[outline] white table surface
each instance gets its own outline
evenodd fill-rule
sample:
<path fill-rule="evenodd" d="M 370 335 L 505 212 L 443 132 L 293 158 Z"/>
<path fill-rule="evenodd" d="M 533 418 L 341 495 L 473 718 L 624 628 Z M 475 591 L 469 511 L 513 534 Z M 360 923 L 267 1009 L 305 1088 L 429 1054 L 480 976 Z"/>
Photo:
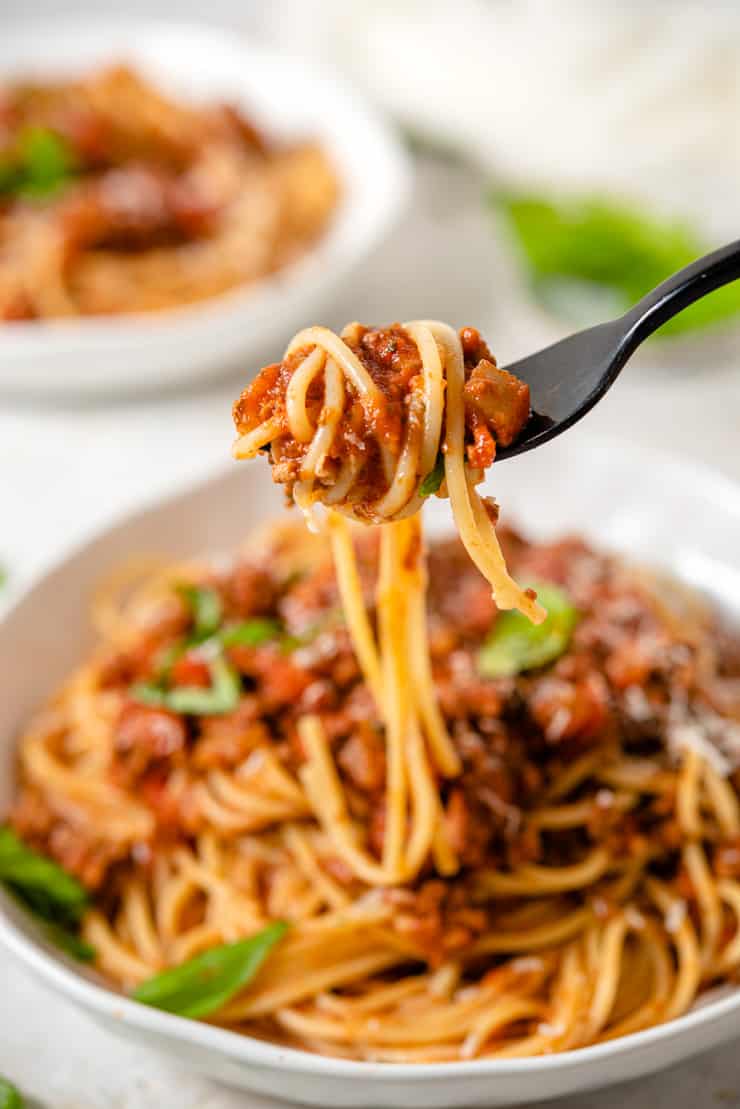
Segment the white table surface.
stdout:
<path fill-rule="evenodd" d="M 229 464 L 230 408 L 240 383 L 232 378 L 202 391 L 132 400 L 116 406 L 12 407 L 0 397 L 0 563 L 8 566 L 11 592 L 72 545 L 143 498 L 153 497 L 210 468 Z M 528 308 L 519 294 L 509 291 L 510 277 L 480 203 L 480 183 L 455 170 L 426 166 L 419 184 L 413 215 L 402 234 L 377 257 L 326 318 L 331 325 L 353 318 L 375 321 L 435 316 L 480 326 L 503 363 L 558 336 L 555 326 Z M 270 1103 L 255 1096 L 229 1091 L 169 1066 L 166 1060 L 115 1040 L 35 981 L 0 952 L 0 1070 L 50 1109 L 262 1109 Z M 740 344 L 737 333 L 724 341 L 700 342 L 694 349 L 655 347 L 624 373 L 618 385 L 586 420 L 588 431 L 622 435 L 626 442 L 653 443 L 711 463 L 740 482 L 740 370 L 732 363 Z M 654 1078 L 608 1092 L 581 1095 L 566 1103 L 573 1109 L 707 1109 L 740 1104 L 740 1054 L 732 1045 Z"/>

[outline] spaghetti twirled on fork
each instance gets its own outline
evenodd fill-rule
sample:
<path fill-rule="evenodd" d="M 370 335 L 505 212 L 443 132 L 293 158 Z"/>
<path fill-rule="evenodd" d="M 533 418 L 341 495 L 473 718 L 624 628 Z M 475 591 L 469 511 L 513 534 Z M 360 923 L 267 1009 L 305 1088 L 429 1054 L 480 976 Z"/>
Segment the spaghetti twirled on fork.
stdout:
<path fill-rule="evenodd" d="M 496 441 L 509 446 L 530 416 L 528 387 L 497 366 L 477 331 L 467 327 L 459 335 L 448 325 L 435 321 L 417 321 L 374 331 L 352 323 L 338 336 L 324 327 L 308 327 L 293 338 L 280 365 L 266 368 L 235 405 L 235 419 L 240 435 L 233 452 L 238 459 L 251 458 L 269 445 L 275 480 L 284 484 L 299 507 L 308 513 L 317 500 L 366 523 L 391 523 L 416 515 L 424 502 L 424 484 L 440 464 L 458 530 L 472 560 L 491 584 L 499 609 L 517 608 L 537 623 L 545 616 L 530 590 L 521 590 L 508 574 L 495 533 L 496 506 L 481 499 L 475 487 L 495 456 Z"/>

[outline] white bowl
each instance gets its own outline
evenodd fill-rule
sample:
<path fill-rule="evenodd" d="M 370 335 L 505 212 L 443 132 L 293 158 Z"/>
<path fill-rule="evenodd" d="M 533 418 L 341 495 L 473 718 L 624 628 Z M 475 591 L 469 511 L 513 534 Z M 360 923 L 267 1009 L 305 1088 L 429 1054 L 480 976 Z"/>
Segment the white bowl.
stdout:
<path fill-rule="evenodd" d="M 178 1057 L 182 1062 L 225 1082 L 319 1106 L 399 1107 L 424 1109 L 512 1105 L 598 1087 L 647 1074 L 730 1039 L 740 1033 L 740 989 L 726 991 L 670 1023 L 594 1047 L 533 1059 L 420 1065 L 363 1063 L 320 1057 L 280 1047 L 137 1005 L 107 988 L 40 940 L 33 923 L 5 897 L 0 895 L 0 940 L 36 975 L 116 1033 Z M 526 522 L 536 535 L 576 530 L 635 559 L 660 564 L 696 584 L 723 590 L 728 600 L 740 605 L 740 488 L 714 472 L 670 456 L 615 441 L 595 441 L 577 431 L 494 471 L 493 485 L 506 517 Z M 91 642 L 85 601 L 96 580 L 132 553 L 165 552 L 174 558 L 231 548 L 262 518 L 280 511 L 280 495 L 271 487 L 265 466 L 238 467 L 133 515 L 84 546 L 27 591 L 0 623 L 0 813 L 11 799 L 14 738 L 29 714 L 73 667 Z M 433 527 L 449 526 L 448 507 L 437 501 L 431 513 Z"/>
<path fill-rule="evenodd" d="M 391 129 L 353 92 L 332 77 L 279 52 L 262 47 L 246 37 L 210 27 L 139 19 L 87 16 L 24 23 L 3 29 L 0 39 L 0 80 L 32 74 L 48 78 L 120 60 L 130 61 L 147 76 L 176 95 L 196 100 L 224 99 L 241 104 L 268 132 L 286 139 L 311 136 L 323 144 L 337 168 L 343 192 L 340 205 L 325 236 L 303 258 L 270 277 L 190 306 L 146 314 L 0 324 L 0 393 L 60 392 L 113 393 L 200 379 L 233 366 L 287 339 L 299 324 L 325 312 L 333 294 L 390 229 L 408 194 L 407 159 Z"/>

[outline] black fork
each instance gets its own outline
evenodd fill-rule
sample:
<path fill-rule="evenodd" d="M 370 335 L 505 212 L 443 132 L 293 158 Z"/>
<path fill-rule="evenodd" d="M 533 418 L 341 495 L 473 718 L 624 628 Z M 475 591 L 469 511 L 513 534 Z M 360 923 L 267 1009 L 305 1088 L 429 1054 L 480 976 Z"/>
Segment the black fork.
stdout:
<path fill-rule="evenodd" d="M 572 335 L 505 368 L 530 385 L 532 414 L 521 436 L 514 445 L 497 451 L 497 460 L 511 457 L 534 448 L 562 433 L 584 416 L 605 394 L 637 347 L 659 327 L 693 303 L 721 286 L 740 278 L 740 239 L 699 259 L 670 277 L 646 295 L 623 316 Z"/>

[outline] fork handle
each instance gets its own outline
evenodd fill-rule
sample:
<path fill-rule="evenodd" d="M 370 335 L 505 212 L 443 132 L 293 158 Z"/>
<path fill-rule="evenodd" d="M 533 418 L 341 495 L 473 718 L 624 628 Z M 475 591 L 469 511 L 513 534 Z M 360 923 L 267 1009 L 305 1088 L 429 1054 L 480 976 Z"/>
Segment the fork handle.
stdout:
<path fill-rule="evenodd" d="M 645 296 L 621 318 L 625 328 L 625 345 L 629 354 L 659 327 L 696 301 L 722 286 L 740 278 L 740 239 L 697 260 L 673 275 Z"/>

